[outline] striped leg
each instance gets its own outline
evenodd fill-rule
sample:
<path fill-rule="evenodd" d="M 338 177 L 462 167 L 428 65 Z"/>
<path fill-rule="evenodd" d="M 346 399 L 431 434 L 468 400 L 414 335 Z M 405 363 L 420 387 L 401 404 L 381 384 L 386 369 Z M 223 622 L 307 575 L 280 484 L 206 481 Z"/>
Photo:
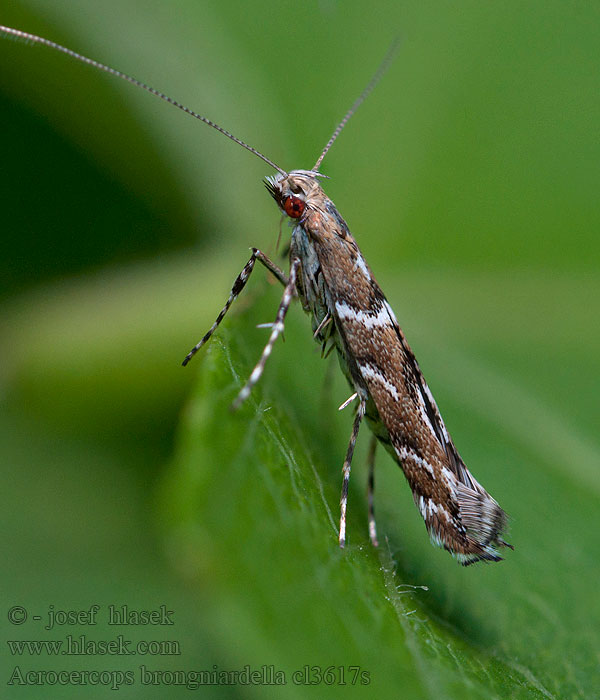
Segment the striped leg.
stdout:
<path fill-rule="evenodd" d="M 252 247 L 252 255 L 235 281 L 226 304 L 219 314 L 216 320 L 209 330 L 199 342 L 195 345 L 182 362 L 182 366 L 186 366 L 191 359 L 210 338 L 221 322 L 232 304 L 239 295 L 245 286 L 252 272 L 256 260 L 259 260 L 266 268 L 272 272 L 275 276 L 284 286 L 288 286 L 288 279 L 282 270 L 258 249 Z"/>
<path fill-rule="evenodd" d="M 284 331 L 284 319 L 295 293 L 296 274 L 300 264 L 299 258 L 294 258 L 291 263 L 289 276 L 269 339 L 263 350 L 260 358 L 247 381 L 232 404 L 232 409 L 237 409 L 248 397 L 252 389 L 261 377 L 267 360 L 278 337 Z"/>
<path fill-rule="evenodd" d="M 372 434 L 368 457 L 368 486 L 367 490 L 368 504 L 368 517 L 369 535 L 371 542 L 374 547 L 378 547 L 374 509 L 374 475 L 375 455 L 377 443 L 377 438 Z"/>
<path fill-rule="evenodd" d="M 339 546 L 344 548 L 346 540 L 346 518 L 348 489 L 352 459 L 361 421 L 365 414 L 366 404 L 365 400 L 361 399 L 353 424 L 352 432 L 343 467 L 343 480 L 340 504 L 341 513 L 339 533 Z"/>

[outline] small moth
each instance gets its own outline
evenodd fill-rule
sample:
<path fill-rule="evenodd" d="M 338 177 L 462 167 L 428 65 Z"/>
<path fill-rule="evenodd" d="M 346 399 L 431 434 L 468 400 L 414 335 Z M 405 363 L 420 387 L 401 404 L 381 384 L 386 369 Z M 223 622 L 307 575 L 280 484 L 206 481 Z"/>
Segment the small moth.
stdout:
<path fill-rule="evenodd" d="M 448 550 L 463 566 L 482 560 L 498 562 L 500 547 L 511 547 L 502 537 L 508 520 L 504 511 L 469 472 L 458 453 L 442 419 L 440 412 L 393 312 L 339 211 L 322 189 L 320 165 L 346 123 L 381 78 L 395 54 L 397 41 L 391 48 L 376 73 L 338 125 L 311 170 L 285 170 L 222 127 L 136 79 L 46 39 L 16 29 L 0 26 L 0 34 L 43 45 L 136 85 L 216 129 L 266 162 L 277 174 L 266 178 L 265 186 L 292 226 L 287 274 L 256 247 L 234 283 L 228 299 L 211 328 L 185 358 L 183 365 L 208 341 L 247 282 L 257 261 L 265 266 L 285 288 L 269 338 L 259 360 L 234 402 L 237 407 L 246 399 L 261 376 L 276 341 L 284 330 L 284 320 L 291 302 L 297 297 L 311 319 L 314 339 L 322 346 L 324 354 L 334 349 L 353 393 L 340 409 L 356 401 L 355 417 L 343 466 L 339 546 L 346 544 L 346 512 L 351 463 L 361 422 L 365 419 L 373 434 L 369 451 L 368 502 L 369 537 L 374 546 L 378 546 L 373 506 L 375 446 L 379 441 L 403 470 L 433 543 Z"/>

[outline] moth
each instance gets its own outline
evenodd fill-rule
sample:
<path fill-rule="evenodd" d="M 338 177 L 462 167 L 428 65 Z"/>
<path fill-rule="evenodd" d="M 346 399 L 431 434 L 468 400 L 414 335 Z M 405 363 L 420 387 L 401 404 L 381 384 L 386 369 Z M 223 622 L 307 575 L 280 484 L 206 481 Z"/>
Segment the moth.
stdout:
<path fill-rule="evenodd" d="M 183 365 L 209 340 L 248 281 L 257 260 L 272 273 L 284 289 L 270 335 L 259 360 L 234 402 L 237 407 L 246 399 L 261 376 L 276 341 L 284 329 L 285 315 L 296 297 L 311 320 L 314 338 L 325 353 L 335 348 L 343 372 L 353 393 L 340 409 L 355 401 L 355 416 L 344 462 L 340 507 L 339 546 L 345 547 L 348 488 L 353 454 L 361 423 L 365 419 L 373 434 L 368 459 L 368 520 L 370 541 L 378 546 L 374 512 L 374 466 L 376 445 L 380 442 L 402 469 L 433 544 L 446 548 L 463 566 L 479 561 L 499 561 L 501 547 L 513 547 L 502 539 L 508 521 L 505 512 L 469 472 L 454 445 L 427 384 L 393 312 L 341 214 L 321 186 L 321 163 L 349 119 L 382 77 L 397 50 L 395 41 L 376 73 L 338 125 L 311 170 L 285 170 L 222 127 L 139 80 L 39 36 L 0 25 L 0 33 L 59 51 L 77 60 L 134 84 L 207 124 L 266 162 L 277 174 L 266 177 L 265 186 L 283 214 L 289 218 L 292 229 L 289 250 L 289 273 L 285 272 L 258 249 L 253 247 L 251 256 L 234 283 L 226 303 L 209 330 L 183 361 Z"/>

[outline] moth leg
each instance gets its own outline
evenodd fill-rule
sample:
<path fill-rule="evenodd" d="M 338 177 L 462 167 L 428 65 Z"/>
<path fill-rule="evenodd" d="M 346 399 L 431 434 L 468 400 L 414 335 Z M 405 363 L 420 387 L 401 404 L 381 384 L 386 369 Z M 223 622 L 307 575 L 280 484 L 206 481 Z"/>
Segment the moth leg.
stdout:
<path fill-rule="evenodd" d="M 249 395 L 252 389 L 261 377 L 267 360 L 278 337 L 284 331 L 284 319 L 295 293 L 296 276 L 300 263 L 299 258 L 294 258 L 291 263 L 289 278 L 287 281 L 282 298 L 270 336 L 267 343 L 264 348 L 259 360 L 246 383 L 237 396 L 232 405 L 232 409 L 237 409 Z"/>
<path fill-rule="evenodd" d="M 278 280 L 284 287 L 288 284 L 288 278 L 282 270 L 263 253 L 257 248 L 252 248 L 253 256 L 261 262 Z"/>
<path fill-rule="evenodd" d="M 231 290 L 229 297 L 224 307 L 219 314 L 210 329 L 188 354 L 183 361 L 181 365 L 186 366 L 191 359 L 210 338 L 221 322 L 232 304 L 244 288 L 254 268 L 255 261 L 259 260 L 285 287 L 288 283 L 288 279 L 282 270 L 258 249 L 252 247 L 252 255 L 236 279 Z"/>
<path fill-rule="evenodd" d="M 313 334 L 313 338 L 316 339 L 319 334 L 332 320 L 331 314 L 328 311 L 327 313 L 319 325 L 318 325 Z"/>
<path fill-rule="evenodd" d="M 343 480 L 340 504 L 341 512 L 339 534 L 339 546 L 344 548 L 346 540 L 346 518 L 348 489 L 352 459 L 357 438 L 361 421 L 365 415 L 366 405 L 366 401 L 361 398 L 353 424 L 352 432 L 343 467 Z"/>
<path fill-rule="evenodd" d="M 374 475 L 375 455 L 377 444 L 377 438 L 372 434 L 367 461 L 368 461 L 368 485 L 367 489 L 368 505 L 368 519 L 369 535 L 371 542 L 374 547 L 378 547 L 374 509 Z"/>

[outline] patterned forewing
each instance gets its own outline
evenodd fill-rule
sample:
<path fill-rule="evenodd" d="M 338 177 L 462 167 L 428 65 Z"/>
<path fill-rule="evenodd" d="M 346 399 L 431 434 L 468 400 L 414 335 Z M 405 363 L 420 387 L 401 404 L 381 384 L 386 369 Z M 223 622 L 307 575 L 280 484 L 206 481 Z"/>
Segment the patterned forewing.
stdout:
<path fill-rule="evenodd" d="M 306 223 L 315 242 L 323 276 L 330 294 L 336 326 L 346 350 L 346 362 L 358 372 L 365 384 L 388 434 L 393 453 L 404 472 L 433 541 L 454 553 L 466 563 L 482 558 L 498 559 L 493 546 L 504 524 L 504 513 L 467 470 L 454 447 L 414 356 L 388 304 L 343 220 L 330 202 L 327 210 L 311 212 Z"/>

